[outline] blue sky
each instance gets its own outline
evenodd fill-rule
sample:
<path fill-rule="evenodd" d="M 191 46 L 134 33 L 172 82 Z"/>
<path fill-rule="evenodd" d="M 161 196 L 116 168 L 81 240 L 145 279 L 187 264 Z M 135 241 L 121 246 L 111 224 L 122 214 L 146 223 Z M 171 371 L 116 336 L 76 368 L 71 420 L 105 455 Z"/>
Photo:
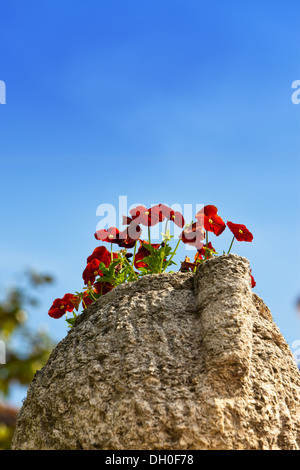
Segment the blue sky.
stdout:
<path fill-rule="evenodd" d="M 255 290 L 271 309 L 274 318 L 289 344 L 300 338 L 299 321 L 295 308 L 295 300 L 300 293 L 299 266 L 299 188 L 300 106 L 292 103 L 292 81 L 300 79 L 299 2 L 246 1 L 208 2 L 186 0 L 130 2 L 78 1 L 12 1 L 1 2 L 0 21 L 0 79 L 6 83 L 6 105 L 0 105 L 1 215 L 0 248 L 0 283 L 3 289 L 17 281 L 18 274 L 28 267 L 51 273 L 57 281 L 52 287 L 43 290 L 40 309 L 30 312 L 30 321 L 34 328 L 43 323 L 57 342 L 66 335 L 66 321 L 50 319 L 46 314 L 53 299 L 82 288 L 81 276 L 87 257 L 98 244 L 93 236 L 99 219 L 96 214 L 97 207 L 105 202 L 118 206 L 119 196 L 127 196 L 128 204 L 142 203 L 147 206 L 162 202 L 170 204 L 215 204 L 224 220 L 246 224 L 255 236 L 252 244 L 234 243 L 233 252 L 249 258 L 257 285 Z M 228 248 L 232 236 L 224 231 L 224 237 L 215 241 L 220 250 Z"/>

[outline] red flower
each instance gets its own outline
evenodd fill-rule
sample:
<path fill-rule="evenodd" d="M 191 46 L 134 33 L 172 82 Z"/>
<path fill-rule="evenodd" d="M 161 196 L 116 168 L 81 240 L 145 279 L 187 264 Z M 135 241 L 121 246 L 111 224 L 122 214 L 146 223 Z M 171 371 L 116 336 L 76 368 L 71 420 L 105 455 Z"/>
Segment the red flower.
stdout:
<path fill-rule="evenodd" d="M 86 290 L 83 294 L 82 299 L 82 306 L 84 310 L 88 305 L 89 305 L 93 303 L 93 298 L 92 300 L 89 296 L 89 294 Z"/>
<path fill-rule="evenodd" d="M 77 304 L 77 297 L 72 294 L 68 293 L 66 294 L 65 294 L 63 298 L 59 298 L 55 299 L 48 313 L 50 317 L 57 319 L 62 317 L 66 312 L 72 312 Z"/>
<path fill-rule="evenodd" d="M 198 265 L 195 263 L 190 262 L 190 258 L 186 256 L 184 261 L 182 263 L 181 261 L 181 266 L 179 271 L 181 272 L 185 272 L 192 271 L 193 273 L 194 268 Z"/>
<path fill-rule="evenodd" d="M 132 222 L 132 218 L 123 215 L 122 218 L 123 216 L 123 225 L 128 225 Z"/>
<path fill-rule="evenodd" d="M 169 207 L 163 204 L 158 204 L 148 209 L 144 206 L 138 206 L 130 211 L 132 218 L 123 215 L 123 225 L 130 225 L 134 220 L 136 224 L 141 224 L 147 226 L 153 226 L 162 221 L 166 218 L 173 221 L 178 227 L 183 227 L 185 223 L 184 219 L 182 215 L 179 211 L 174 211 Z"/>
<path fill-rule="evenodd" d="M 118 229 L 114 227 L 111 227 L 107 229 L 109 230 L 102 229 L 98 231 L 96 231 L 95 235 L 94 235 L 97 240 L 99 240 L 112 243 L 117 243 L 118 245 L 119 239 L 119 235 L 120 233 Z"/>
<path fill-rule="evenodd" d="M 205 237 L 205 234 L 201 225 L 197 222 L 195 222 L 188 227 L 183 231 L 179 237 L 185 244 L 189 244 L 193 246 L 198 250 L 202 249 L 203 244 L 202 242 Z"/>
<path fill-rule="evenodd" d="M 185 224 L 185 221 L 183 216 L 179 211 L 175 211 L 169 207 L 163 204 L 159 204 L 158 207 L 161 212 L 163 216 L 172 221 L 178 226 L 182 228 Z"/>
<path fill-rule="evenodd" d="M 145 226 L 153 226 L 157 224 L 159 222 L 163 220 L 161 211 L 159 210 L 158 206 L 156 206 L 150 209 L 148 209 L 144 206 L 137 206 L 137 207 L 129 211 L 129 212 L 132 217 L 132 220 L 128 216 L 127 221 L 135 221 L 136 224 L 141 224 Z"/>
<path fill-rule="evenodd" d="M 111 254 L 104 246 L 100 246 L 96 248 L 95 248 L 93 252 L 87 259 L 87 263 L 89 263 L 96 259 L 97 260 L 104 263 L 107 268 L 111 262 Z M 113 253 L 113 258 L 117 258 L 119 256 L 115 253 Z"/>
<path fill-rule="evenodd" d="M 173 221 L 176 225 L 182 228 L 185 224 L 185 221 L 182 215 L 179 211 L 175 211 L 169 207 L 164 204 L 159 204 L 155 206 L 154 206 L 149 210 L 150 214 L 150 216 L 154 214 L 154 217 L 158 217 L 160 222 L 161 221 L 162 221 L 166 218 L 169 220 Z"/>
<path fill-rule="evenodd" d="M 114 286 L 108 282 L 97 282 L 94 284 L 95 292 L 98 294 L 104 295 L 108 292 L 112 290 Z"/>
<path fill-rule="evenodd" d="M 120 232 L 119 237 L 119 244 L 118 242 L 119 247 L 126 248 L 128 249 L 134 247 L 136 242 L 139 238 L 141 235 L 142 230 L 141 229 L 139 225 L 138 225 L 133 221 L 124 231 Z"/>
<path fill-rule="evenodd" d="M 227 220 L 227 225 L 229 229 L 230 229 L 237 241 L 243 241 L 252 242 L 253 238 L 253 236 L 251 232 L 247 229 L 245 225 L 239 224 L 235 224 L 229 221 L 229 223 Z"/>
<path fill-rule="evenodd" d="M 221 217 L 216 214 L 218 210 L 215 206 L 211 205 L 207 205 L 197 213 L 195 217 L 199 221 L 203 222 L 204 226 L 204 230 L 212 232 L 216 235 L 218 236 L 225 230 L 226 226 L 226 225 Z"/>
<path fill-rule="evenodd" d="M 97 296 L 106 294 L 108 292 L 113 289 L 113 286 L 108 282 L 96 282 L 93 287 L 92 292 L 94 297 Z M 82 298 L 82 305 L 84 309 L 86 308 L 96 300 L 90 297 L 90 295 L 91 290 L 86 291 L 84 291 Z"/>
<path fill-rule="evenodd" d="M 252 271 L 250 268 L 251 285 L 252 289 L 253 288 L 256 286 L 256 282 L 255 282 L 254 278 L 251 273 Z"/>
<path fill-rule="evenodd" d="M 162 221 L 166 218 L 170 219 L 171 208 L 170 208 L 164 204 L 159 204 L 154 206 L 150 209 L 155 213 L 159 214 L 160 220 L 161 221 Z"/>
<path fill-rule="evenodd" d="M 118 246 L 126 248 L 132 248 L 135 244 L 136 240 L 140 237 L 141 233 L 141 229 L 137 222 L 127 217 L 125 219 L 123 215 L 123 221 L 129 222 L 130 226 L 125 229 L 125 230 L 121 232 L 116 228 L 112 227 L 107 230 L 102 229 L 95 233 L 95 238 L 98 240 L 117 244 Z"/>
<path fill-rule="evenodd" d="M 88 263 L 84 271 L 83 272 L 82 277 L 84 281 L 85 284 L 88 284 L 89 281 L 92 285 L 94 283 L 97 276 L 101 276 L 103 274 L 102 273 L 99 267 L 100 262 L 98 259 L 94 259 L 89 263 Z"/>
<path fill-rule="evenodd" d="M 183 215 L 178 211 L 172 211 L 171 214 L 170 220 L 174 222 L 175 224 L 176 225 L 181 228 L 184 227 L 185 223 L 185 221 Z"/>
<path fill-rule="evenodd" d="M 134 264 L 136 268 L 146 267 L 149 265 L 141 260 L 145 259 L 143 258 L 150 256 L 151 254 L 150 250 L 146 248 L 143 244 L 149 244 L 148 242 L 139 240 L 141 245 L 138 250 L 135 256 Z M 160 244 L 151 244 L 152 247 L 156 249 L 160 248 Z"/>
<path fill-rule="evenodd" d="M 214 248 L 211 243 L 210 241 L 207 245 L 207 258 L 213 257 L 212 256 L 212 251 L 216 253 L 216 252 Z M 206 245 L 203 245 L 201 249 L 199 250 L 198 251 L 199 254 L 205 256 L 206 250 Z"/>
<path fill-rule="evenodd" d="M 194 257 L 194 260 L 195 264 L 198 260 L 202 260 L 203 258 L 202 254 L 199 252 L 202 250 L 198 250 L 200 251 L 197 251 Z"/>
<path fill-rule="evenodd" d="M 154 225 L 164 220 L 166 216 L 165 216 L 162 208 L 163 204 L 157 204 L 159 205 L 152 206 L 149 210 L 149 214 L 151 219 L 153 219 L 153 221 L 152 225 Z M 165 207 L 167 207 L 166 205 Z"/>

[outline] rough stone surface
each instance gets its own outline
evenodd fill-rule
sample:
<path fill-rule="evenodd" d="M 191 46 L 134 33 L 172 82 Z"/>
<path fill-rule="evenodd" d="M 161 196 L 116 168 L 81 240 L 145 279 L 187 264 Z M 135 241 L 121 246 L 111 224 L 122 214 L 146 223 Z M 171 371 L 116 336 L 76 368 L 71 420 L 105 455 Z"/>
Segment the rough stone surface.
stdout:
<path fill-rule="evenodd" d="M 147 450 L 237 449 L 292 450 L 300 448 L 300 375 L 291 352 L 265 304 L 250 288 L 249 261 L 236 255 L 224 255 L 203 263 L 196 273 L 179 273 L 146 276 L 137 282 L 119 286 L 90 306 L 79 318 L 76 325 L 56 347 L 44 368 L 36 374 L 18 417 L 12 449 L 78 449 Z"/>

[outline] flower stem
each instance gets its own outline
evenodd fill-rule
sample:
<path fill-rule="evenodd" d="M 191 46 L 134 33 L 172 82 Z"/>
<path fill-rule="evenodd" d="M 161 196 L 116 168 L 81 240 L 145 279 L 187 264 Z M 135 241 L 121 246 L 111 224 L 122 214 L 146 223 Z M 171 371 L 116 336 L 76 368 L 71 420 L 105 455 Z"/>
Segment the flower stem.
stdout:
<path fill-rule="evenodd" d="M 165 235 L 167 232 L 167 228 L 169 220 L 170 219 L 166 219 L 165 232 L 164 230 Z"/>
<path fill-rule="evenodd" d="M 151 245 L 151 240 L 150 231 L 150 227 L 148 224 L 148 237 L 149 245 Z"/>
<path fill-rule="evenodd" d="M 230 253 L 234 240 L 235 237 L 234 236 L 231 242 L 231 244 L 227 253 L 228 255 Z"/>
<path fill-rule="evenodd" d="M 173 251 L 172 255 L 166 265 L 162 272 L 164 272 L 167 268 L 175 254 L 177 250 L 180 243 L 181 239 L 179 239 L 176 246 L 174 251 Z"/>
<path fill-rule="evenodd" d="M 94 301 L 96 301 L 97 300 L 92 291 L 89 291 L 89 293 Z M 101 287 L 102 289 L 102 286 Z"/>
<path fill-rule="evenodd" d="M 205 260 L 207 259 L 208 249 L 208 231 L 206 231 L 206 243 L 205 256 Z"/>
<path fill-rule="evenodd" d="M 126 256 L 123 258 L 127 264 L 131 269 L 135 278 L 136 278 L 137 281 L 138 279 L 138 278 L 135 272 L 133 267 L 129 262 L 126 257 Z"/>
<path fill-rule="evenodd" d="M 132 262 L 132 270 L 133 268 L 135 259 L 136 251 L 137 244 L 137 240 L 136 240 L 134 248 L 134 250 Z"/>
<path fill-rule="evenodd" d="M 112 245 L 113 245 L 111 242 L 111 263 L 113 260 L 113 252 Z"/>
<path fill-rule="evenodd" d="M 161 262 L 159 272 L 160 273 L 164 272 L 162 271 L 164 258 L 165 254 L 165 246 L 164 244 L 161 256 Z"/>

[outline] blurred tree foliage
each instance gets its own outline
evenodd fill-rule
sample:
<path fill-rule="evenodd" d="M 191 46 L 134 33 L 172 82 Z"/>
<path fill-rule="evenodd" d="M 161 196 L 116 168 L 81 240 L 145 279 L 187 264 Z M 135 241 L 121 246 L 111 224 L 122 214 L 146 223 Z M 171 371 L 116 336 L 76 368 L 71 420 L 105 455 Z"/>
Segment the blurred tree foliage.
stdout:
<path fill-rule="evenodd" d="M 19 278 L 17 287 L 13 287 L 6 293 L 4 298 L 0 303 L 0 340 L 5 344 L 5 364 L 0 364 L 0 450 L 9 450 L 15 423 L 15 417 L 14 410 L 8 404 L 12 388 L 16 384 L 24 386 L 28 386 L 32 380 L 36 370 L 40 369 L 45 365 L 50 353 L 56 345 L 46 332 L 40 329 L 34 331 L 28 325 L 28 321 L 27 309 L 38 306 L 38 291 L 42 286 L 53 283 L 53 278 L 47 274 L 39 274 L 31 270 L 25 273 L 21 283 Z"/>

